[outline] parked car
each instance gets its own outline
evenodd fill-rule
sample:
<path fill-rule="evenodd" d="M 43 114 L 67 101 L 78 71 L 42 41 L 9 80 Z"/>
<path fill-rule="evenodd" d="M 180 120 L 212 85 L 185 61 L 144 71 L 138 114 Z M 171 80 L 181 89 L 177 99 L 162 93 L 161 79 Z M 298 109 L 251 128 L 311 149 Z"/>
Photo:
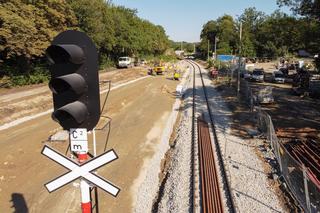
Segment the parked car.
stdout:
<path fill-rule="evenodd" d="M 240 76 L 245 79 L 249 79 L 249 81 L 252 77 L 252 73 L 251 72 L 247 70 L 243 70 L 242 72 L 241 70 Z"/>
<path fill-rule="evenodd" d="M 129 57 L 120 57 L 118 60 L 118 67 L 121 68 L 125 68 L 132 67 L 133 65 L 133 59 Z"/>
<path fill-rule="evenodd" d="M 285 74 L 284 76 L 283 72 L 279 71 L 274 71 L 272 75 L 272 81 L 276 83 L 285 83 Z"/>
<path fill-rule="evenodd" d="M 264 70 L 262 69 L 254 69 L 252 73 L 252 75 L 251 79 L 254 81 L 260 82 L 264 82 Z"/>
<path fill-rule="evenodd" d="M 285 76 L 288 76 L 289 72 L 289 68 L 287 67 L 286 67 L 279 68 L 279 71 L 283 73 L 282 74 Z"/>
<path fill-rule="evenodd" d="M 288 65 L 288 70 L 295 70 L 295 65 L 296 64 L 292 63 Z"/>

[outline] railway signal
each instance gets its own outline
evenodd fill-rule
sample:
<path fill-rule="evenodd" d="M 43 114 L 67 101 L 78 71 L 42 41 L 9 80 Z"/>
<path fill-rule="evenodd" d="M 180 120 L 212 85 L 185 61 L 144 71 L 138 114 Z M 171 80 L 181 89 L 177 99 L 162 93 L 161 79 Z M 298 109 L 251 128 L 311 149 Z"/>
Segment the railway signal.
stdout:
<path fill-rule="evenodd" d="M 95 127 L 99 120 L 100 114 L 100 101 L 99 88 L 98 65 L 98 57 L 97 50 L 93 42 L 85 33 L 70 30 L 61 33 L 56 37 L 54 39 L 51 45 L 46 49 L 46 54 L 50 63 L 50 67 L 51 79 L 49 83 L 49 87 L 53 94 L 54 111 L 52 115 L 53 120 L 57 121 L 64 129 L 68 130 L 71 128 L 84 128 L 91 130 Z"/>

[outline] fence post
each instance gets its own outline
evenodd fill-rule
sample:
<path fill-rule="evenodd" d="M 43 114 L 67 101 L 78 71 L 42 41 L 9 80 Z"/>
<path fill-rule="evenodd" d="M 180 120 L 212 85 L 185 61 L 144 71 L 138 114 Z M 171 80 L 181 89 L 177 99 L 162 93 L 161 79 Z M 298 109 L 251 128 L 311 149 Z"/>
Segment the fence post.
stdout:
<path fill-rule="evenodd" d="M 268 135 L 271 145 L 272 149 L 275 150 L 274 147 L 272 135 L 272 121 L 270 115 L 267 114 L 267 117 L 269 121 L 268 123 L 269 129 L 268 127 L 269 134 Z"/>
<path fill-rule="evenodd" d="M 272 148 L 274 151 L 274 153 L 278 162 L 281 173 L 282 173 L 282 162 L 280 152 L 280 148 L 281 146 L 275 133 L 275 132 L 271 117 L 272 116 L 268 115 L 269 120 L 269 124 L 270 128 L 269 127 L 270 133 L 270 139 Z"/>
<path fill-rule="evenodd" d="M 249 93 L 250 99 L 250 110 L 252 114 L 253 111 L 253 101 L 252 92 L 251 88 Z"/>
<path fill-rule="evenodd" d="M 302 167 L 303 172 L 304 186 L 306 199 L 306 203 L 308 211 L 309 212 L 311 212 L 311 208 L 309 195 L 308 186 L 307 180 L 308 176 L 307 178 L 306 168 L 303 164 Z"/>
<path fill-rule="evenodd" d="M 259 123 L 259 127 L 262 132 L 261 125 L 262 127 L 261 122 L 261 110 L 260 112 L 259 108 L 257 108 L 258 119 Z"/>
<path fill-rule="evenodd" d="M 279 142 L 277 137 L 275 135 L 277 146 L 277 150 L 276 150 L 278 155 L 278 159 L 279 167 L 282 175 L 282 170 L 283 172 L 282 167 L 282 161 L 280 151 L 281 146 Z"/>

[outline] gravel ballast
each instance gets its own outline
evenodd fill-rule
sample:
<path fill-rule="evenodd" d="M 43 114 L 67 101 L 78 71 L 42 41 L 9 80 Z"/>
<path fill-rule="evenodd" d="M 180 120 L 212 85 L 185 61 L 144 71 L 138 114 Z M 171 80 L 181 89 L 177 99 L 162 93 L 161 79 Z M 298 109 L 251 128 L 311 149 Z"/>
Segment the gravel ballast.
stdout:
<path fill-rule="evenodd" d="M 227 106 L 217 90 L 212 86 L 211 81 L 206 74 L 204 80 L 207 87 L 212 115 L 213 115 L 218 139 L 223 156 L 228 178 L 230 183 L 236 211 L 243 212 L 285 212 L 281 204 L 275 191 L 268 182 L 268 174 L 263 171 L 263 163 L 256 154 L 254 148 L 263 143 L 257 139 L 245 139 L 232 135 L 232 133 L 230 125 L 232 122 L 231 118 L 232 112 Z M 207 71 L 202 70 L 204 74 Z"/>
<path fill-rule="evenodd" d="M 191 155 L 192 121 L 192 90 L 189 89 L 192 88 L 192 82 L 188 81 L 186 84 L 186 93 L 184 96 L 184 102 L 183 111 L 181 117 L 181 121 L 176 133 L 178 135 L 175 139 L 175 145 L 172 149 L 172 155 L 170 160 L 169 168 L 167 172 L 167 178 L 164 183 L 162 183 L 164 187 L 162 192 L 162 196 L 155 211 L 163 213 L 172 212 L 189 212 L 190 208 L 190 200 L 191 178 Z M 192 80 L 192 74 L 191 77 Z"/>
<path fill-rule="evenodd" d="M 158 151 L 152 156 L 152 158 L 145 162 L 144 168 L 135 182 L 137 190 L 132 193 L 135 194 L 134 211 L 138 213 L 145 212 L 151 212 L 154 200 L 157 196 L 159 189 L 159 173 L 161 170 L 161 162 L 165 157 L 165 153 L 170 149 L 169 142 L 178 114 L 180 109 L 181 99 L 177 98 L 173 106 L 172 111 L 167 121 L 166 126 L 162 134 L 160 143 L 158 143 L 154 149 Z M 189 72 L 186 72 L 182 80 L 182 85 L 189 80 Z M 186 67 L 186 63 L 182 62 L 178 65 L 183 68 Z"/>
<path fill-rule="evenodd" d="M 281 204 L 275 191 L 268 182 L 267 174 L 263 168 L 264 166 L 262 161 L 255 152 L 255 148 L 263 142 L 257 139 L 243 139 L 232 134 L 230 125 L 232 121 L 231 117 L 232 113 L 219 93 L 214 87 L 211 80 L 208 78 L 207 71 L 203 69 L 204 82 L 207 88 L 211 111 L 214 117 L 215 126 L 228 179 L 236 212 L 285 212 Z M 190 179 L 191 171 L 190 167 L 191 157 L 191 135 L 192 113 L 192 84 L 190 83 L 184 101 L 185 106 L 182 114 L 181 121 L 177 131 L 176 143 L 172 151 L 172 157 L 166 180 L 163 186 L 163 194 L 158 205 L 157 212 L 190 212 Z M 196 75 L 196 96 L 197 100 L 196 107 L 196 117 L 203 113 L 206 120 L 209 121 L 207 108 L 205 104 L 199 72 Z M 225 184 L 220 176 L 220 184 L 225 203 L 224 207 L 226 212 L 230 211 L 226 203 Z M 211 140 L 214 137 L 211 131 Z M 221 175 L 221 169 L 219 164 L 220 172 Z M 218 160 L 216 155 L 216 162 Z"/>

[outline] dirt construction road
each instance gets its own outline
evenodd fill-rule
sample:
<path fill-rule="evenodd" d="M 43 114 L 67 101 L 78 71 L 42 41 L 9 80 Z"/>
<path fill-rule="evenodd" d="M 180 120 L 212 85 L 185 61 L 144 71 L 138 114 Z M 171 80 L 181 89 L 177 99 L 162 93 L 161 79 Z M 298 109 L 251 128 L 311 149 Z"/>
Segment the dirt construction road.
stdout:
<path fill-rule="evenodd" d="M 112 118 L 110 138 L 106 150 L 113 149 L 117 152 L 119 159 L 99 169 L 97 173 L 121 188 L 120 194 L 115 198 L 99 189 L 100 212 L 131 212 L 135 194 L 135 182 L 144 165 L 155 152 L 153 145 L 160 142 L 159 138 L 172 108 L 175 98 L 174 93 L 177 83 L 165 76 L 156 76 L 144 79 L 112 91 L 109 96 L 106 109 L 103 114 Z M 60 127 L 53 121 L 52 121 L 49 114 L 0 132 L 0 212 L 81 212 L 80 203 L 80 190 L 77 185 L 78 181 L 71 183 L 55 192 L 49 194 L 43 185 L 67 171 L 63 168 L 40 154 L 42 147 L 46 144 L 63 153 L 67 150 L 68 142 L 47 142 L 48 137 Z M 105 147 L 105 141 L 106 131 L 97 131 L 98 154 L 102 153 Z"/>
<path fill-rule="evenodd" d="M 14 88 L 10 89 L 0 88 L 0 125 L 6 124 L 14 121 L 20 118 L 36 114 L 42 112 L 46 111 L 52 108 L 52 95 L 47 84 L 39 84 L 41 85 L 36 85 Z M 131 69 L 124 69 L 107 72 L 103 72 L 99 74 L 100 82 L 100 91 L 102 91 L 108 87 L 108 83 L 106 81 L 110 80 L 113 87 L 121 83 L 138 78 L 147 74 L 147 67 L 136 67 Z M 1 125 L 0 128 L 1 131 Z"/>

